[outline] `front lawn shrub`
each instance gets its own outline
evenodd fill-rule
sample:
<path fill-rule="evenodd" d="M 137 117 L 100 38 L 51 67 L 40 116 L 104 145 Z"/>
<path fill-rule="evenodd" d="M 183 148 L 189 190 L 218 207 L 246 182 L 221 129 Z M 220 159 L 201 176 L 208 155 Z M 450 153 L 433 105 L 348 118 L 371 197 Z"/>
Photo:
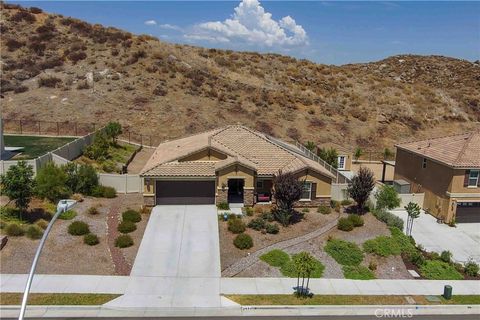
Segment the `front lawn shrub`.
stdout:
<path fill-rule="evenodd" d="M 285 227 L 289 226 L 291 222 L 293 215 L 292 211 L 287 210 L 279 208 L 275 208 L 273 211 L 273 213 L 275 220 L 276 220 Z"/>
<path fill-rule="evenodd" d="M 359 227 L 364 225 L 364 220 L 360 215 L 354 214 L 350 214 L 348 217 L 348 218 L 352 223 L 354 227 Z"/>
<path fill-rule="evenodd" d="M 95 215 L 99 214 L 99 212 L 97 208 L 98 207 L 93 206 L 91 207 L 89 207 L 89 209 L 87 211 L 88 214 L 91 215 Z"/>
<path fill-rule="evenodd" d="M 97 235 L 90 233 L 85 235 L 84 236 L 84 243 L 90 246 L 93 246 L 98 244 L 99 243 L 99 239 L 98 239 Z"/>
<path fill-rule="evenodd" d="M 230 219 L 228 222 L 228 230 L 235 234 L 239 234 L 245 231 L 246 227 L 244 222 L 240 219 Z"/>
<path fill-rule="evenodd" d="M 113 198 L 117 197 L 116 196 L 116 190 L 112 187 L 110 187 L 99 185 L 92 188 L 91 195 L 94 197 Z"/>
<path fill-rule="evenodd" d="M 120 232 L 125 234 L 128 233 L 135 231 L 137 227 L 136 226 L 134 222 L 128 221 L 123 221 L 118 225 L 117 230 Z"/>
<path fill-rule="evenodd" d="M 267 233 L 271 234 L 275 234 L 279 233 L 279 226 L 277 224 L 273 224 L 267 223 L 265 228 Z"/>
<path fill-rule="evenodd" d="M 409 261 L 419 268 L 421 266 L 427 261 L 421 252 L 416 251 L 408 255 L 408 257 Z"/>
<path fill-rule="evenodd" d="M 402 252 L 403 253 L 410 254 L 417 251 L 417 250 L 414 244 L 413 238 L 410 237 L 406 235 L 399 229 L 395 227 L 389 227 L 392 236 L 395 240 L 399 246 Z"/>
<path fill-rule="evenodd" d="M 369 253 L 373 253 L 380 256 L 386 257 L 392 255 L 398 255 L 401 253 L 401 249 L 399 245 L 393 237 L 383 236 L 379 236 L 375 238 L 368 240 L 364 242 L 363 247 L 364 251 Z"/>
<path fill-rule="evenodd" d="M 322 214 L 330 214 L 331 212 L 331 208 L 326 206 L 319 206 L 317 210 L 317 212 L 321 213 Z"/>
<path fill-rule="evenodd" d="M 294 278 L 298 277 L 298 273 L 295 267 L 293 260 L 291 259 L 286 263 L 282 266 L 280 270 L 284 276 Z M 315 259 L 314 264 L 314 269 L 313 271 L 310 275 L 311 278 L 321 278 L 323 274 L 325 267 L 321 262 Z M 296 256 L 294 255 L 293 254 L 292 258 Z"/>
<path fill-rule="evenodd" d="M 474 261 L 473 260 L 469 260 L 466 264 L 465 262 L 464 270 L 465 274 L 469 275 L 467 276 L 475 277 L 478 275 L 480 268 L 478 264 Z"/>
<path fill-rule="evenodd" d="M 229 210 L 230 208 L 228 203 L 226 202 L 221 202 L 217 204 L 217 208 L 220 210 Z"/>
<path fill-rule="evenodd" d="M 38 220 L 34 223 L 42 229 L 45 230 L 48 226 L 49 222 L 43 219 L 40 219 Z"/>
<path fill-rule="evenodd" d="M 266 227 L 266 223 L 264 219 L 260 218 L 255 218 L 248 223 L 248 227 L 258 231 L 263 229 Z"/>
<path fill-rule="evenodd" d="M 275 219 L 274 215 L 272 213 L 268 212 L 264 212 L 261 214 L 261 218 L 269 222 L 273 222 Z"/>
<path fill-rule="evenodd" d="M 404 224 L 403 220 L 400 218 L 389 212 L 384 209 L 376 209 L 371 211 L 374 216 L 379 220 L 387 224 L 387 226 L 391 227 L 395 227 L 401 230 L 403 230 Z"/>
<path fill-rule="evenodd" d="M 60 214 L 58 218 L 64 220 L 71 220 L 76 217 L 77 214 L 75 210 L 70 209 Z"/>
<path fill-rule="evenodd" d="M 20 225 L 16 223 L 10 223 L 5 227 L 5 231 L 8 236 L 23 236 L 25 232 L 23 227 Z"/>
<path fill-rule="evenodd" d="M 26 230 L 26 234 L 28 238 L 33 239 L 40 239 L 43 235 L 43 229 L 36 225 L 30 225 Z"/>
<path fill-rule="evenodd" d="M 233 242 L 235 246 L 236 247 L 242 250 L 251 248 L 252 246 L 253 248 L 253 240 L 250 235 L 243 233 L 241 233 L 236 236 Z"/>
<path fill-rule="evenodd" d="M 78 236 L 87 234 L 90 232 L 88 224 L 82 221 L 73 221 L 68 227 L 68 233 L 72 235 Z"/>
<path fill-rule="evenodd" d="M 444 251 L 442 251 L 440 255 L 440 260 L 445 261 L 443 262 L 449 263 L 451 262 L 452 254 L 450 251 L 446 250 Z"/>
<path fill-rule="evenodd" d="M 132 246 L 134 243 L 132 238 L 128 235 L 124 234 L 117 237 L 115 241 L 115 246 L 120 248 L 124 248 Z"/>
<path fill-rule="evenodd" d="M 254 212 L 253 208 L 251 207 L 246 207 L 245 210 L 247 216 L 253 216 Z"/>
<path fill-rule="evenodd" d="M 460 280 L 464 278 L 454 267 L 447 263 L 439 260 L 428 260 L 419 268 L 422 276 L 428 279 L 433 280 Z"/>
<path fill-rule="evenodd" d="M 338 220 L 337 227 L 339 230 L 346 231 L 350 231 L 354 229 L 354 225 L 353 225 L 352 221 L 347 218 L 346 218 L 343 217 Z"/>
<path fill-rule="evenodd" d="M 266 253 L 259 257 L 261 258 L 259 259 L 267 263 L 271 266 L 277 267 L 281 267 L 285 264 L 290 261 L 290 257 L 287 253 L 283 251 L 278 249 L 274 249 Z"/>
<path fill-rule="evenodd" d="M 141 221 L 141 214 L 137 211 L 130 209 L 122 213 L 122 219 L 125 221 L 130 221 L 136 223 Z"/>
<path fill-rule="evenodd" d="M 363 253 L 361 249 L 355 243 L 337 239 L 331 239 L 326 243 L 325 250 L 329 255 L 333 257 L 336 262 L 342 265 L 358 265 L 362 262 L 363 258 Z"/>
<path fill-rule="evenodd" d="M 349 266 L 347 265 L 342 267 L 343 272 L 346 279 L 366 280 L 375 279 L 375 277 L 372 271 L 368 268 L 367 267 L 358 265 L 359 266 Z"/>

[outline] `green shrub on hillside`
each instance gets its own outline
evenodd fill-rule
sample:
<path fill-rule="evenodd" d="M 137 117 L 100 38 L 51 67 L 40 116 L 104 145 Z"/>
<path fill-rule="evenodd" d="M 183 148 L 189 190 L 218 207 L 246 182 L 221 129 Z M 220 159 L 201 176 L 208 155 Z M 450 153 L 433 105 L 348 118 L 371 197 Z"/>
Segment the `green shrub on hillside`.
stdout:
<path fill-rule="evenodd" d="M 125 234 L 117 237 L 115 241 L 115 246 L 120 248 L 124 248 L 132 246 L 134 244 L 133 240 L 129 235 Z"/>
<path fill-rule="evenodd" d="M 473 260 L 469 260 L 465 265 L 464 268 L 465 274 L 468 274 L 466 275 L 474 277 L 478 276 L 480 268 L 478 264 L 474 261 Z"/>
<path fill-rule="evenodd" d="M 120 232 L 126 234 L 126 233 L 130 233 L 136 230 L 137 228 L 134 222 L 128 221 L 123 221 L 118 225 L 117 230 Z"/>
<path fill-rule="evenodd" d="M 90 246 L 93 246 L 98 244 L 99 243 L 99 239 L 98 238 L 95 234 L 90 233 L 85 235 L 84 236 L 84 243 Z"/>
<path fill-rule="evenodd" d="M 40 219 L 38 220 L 34 223 L 42 229 L 45 230 L 48 226 L 49 222 L 43 219 Z"/>
<path fill-rule="evenodd" d="M 333 239 L 328 241 L 325 247 L 325 251 L 329 254 L 334 258 L 336 262 L 342 265 L 358 265 L 362 262 L 363 258 L 363 253 L 361 249 L 355 243 L 337 239 Z"/>
<path fill-rule="evenodd" d="M 5 231 L 8 236 L 23 236 L 25 232 L 23 227 L 20 225 L 16 223 L 10 223 L 5 227 Z"/>
<path fill-rule="evenodd" d="M 464 277 L 451 265 L 445 262 L 438 260 L 427 260 L 420 268 L 420 272 L 422 276 L 428 279 L 433 280 L 460 280 Z"/>
<path fill-rule="evenodd" d="M 354 228 L 353 222 L 347 218 L 343 217 L 338 220 L 337 227 L 338 229 L 344 231 L 348 231 L 346 232 L 353 230 Z"/>
<path fill-rule="evenodd" d="M 389 212 L 384 209 L 373 209 L 375 210 L 371 210 L 372 214 L 379 220 L 387 224 L 387 226 L 391 227 L 395 227 L 401 230 L 403 230 L 404 224 L 403 220 L 400 218 Z"/>
<path fill-rule="evenodd" d="M 386 257 L 392 255 L 398 255 L 401 253 L 401 249 L 399 245 L 393 237 L 383 236 L 379 236 L 375 238 L 368 240 L 364 242 L 363 247 L 364 251 L 369 253 L 373 253 L 380 256 Z"/>
<path fill-rule="evenodd" d="M 368 268 L 367 267 L 358 265 L 359 266 L 349 266 L 347 265 L 342 267 L 343 272 L 346 279 L 366 280 L 375 279 L 375 277 L 372 271 Z"/>

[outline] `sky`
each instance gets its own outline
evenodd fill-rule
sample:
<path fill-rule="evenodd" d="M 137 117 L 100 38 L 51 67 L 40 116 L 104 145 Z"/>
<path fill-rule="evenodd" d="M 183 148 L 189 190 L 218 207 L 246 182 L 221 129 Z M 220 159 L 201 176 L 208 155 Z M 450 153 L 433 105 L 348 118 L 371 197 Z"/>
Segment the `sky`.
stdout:
<path fill-rule="evenodd" d="M 443 2 L 414 2 L 400 1 L 396 2 L 374 1 L 365 2 L 355 1 L 274 1 L 241 0 L 237 1 L 7 1 L 25 6 L 37 6 L 47 11 L 75 17 L 89 22 L 112 26 L 138 34 L 149 34 L 168 42 L 196 45 L 204 47 L 247 51 L 273 52 L 311 60 L 319 63 L 340 65 L 350 63 L 375 61 L 398 54 L 444 55 L 473 61 L 480 59 L 480 2 L 463 2 L 459 1 Z"/>

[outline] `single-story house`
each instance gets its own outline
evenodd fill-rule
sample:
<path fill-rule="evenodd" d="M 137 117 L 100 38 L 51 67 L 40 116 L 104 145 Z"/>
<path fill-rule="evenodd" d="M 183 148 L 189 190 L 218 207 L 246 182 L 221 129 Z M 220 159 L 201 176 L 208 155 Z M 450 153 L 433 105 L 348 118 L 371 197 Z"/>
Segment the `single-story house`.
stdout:
<path fill-rule="evenodd" d="M 395 167 L 394 180 L 406 180 L 410 185 L 410 193 L 425 193 L 424 203 L 423 207 L 425 211 L 446 222 L 480 222 L 480 131 L 404 143 L 396 145 L 397 150 Z"/>
<path fill-rule="evenodd" d="M 233 203 L 240 203 L 246 206 L 251 206 L 259 202 L 274 202 L 272 190 L 274 177 L 279 171 L 293 173 L 304 185 L 304 192 L 300 201 L 302 206 L 315 206 L 329 203 L 331 196 L 331 185 L 337 176 L 321 164 L 309 158 L 306 151 L 267 135 L 240 125 L 231 125 L 159 144 L 140 174 L 144 179 L 144 203 L 148 206 L 163 204 L 212 204 L 224 202 Z"/>

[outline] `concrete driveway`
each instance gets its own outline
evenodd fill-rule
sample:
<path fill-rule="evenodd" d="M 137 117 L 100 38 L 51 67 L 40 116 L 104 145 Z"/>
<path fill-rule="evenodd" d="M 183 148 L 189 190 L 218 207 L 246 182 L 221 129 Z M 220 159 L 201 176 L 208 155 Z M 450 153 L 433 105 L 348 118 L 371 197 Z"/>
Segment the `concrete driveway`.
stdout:
<path fill-rule="evenodd" d="M 217 212 L 215 205 L 167 205 L 154 207 L 146 229 L 130 275 L 129 281 L 124 295 L 104 305 L 113 308 L 183 308 L 187 307 L 214 308 L 225 306 L 231 306 L 232 302 L 220 296 L 220 257 Z"/>
<path fill-rule="evenodd" d="M 166 205 L 154 207 L 132 269 L 131 276 L 193 277 L 220 277 L 220 262 L 218 224 L 215 205 Z"/>
<path fill-rule="evenodd" d="M 466 262 L 471 258 L 480 264 L 480 223 L 460 223 L 455 227 L 451 227 L 445 224 L 440 224 L 436 222 L 436 218 L 426 213 L 422 210 L 420 217 L 414 220 L 412 235 L 417 243 L 422 245 L 428 251 L 432 251 L 440 253 L 445 250 L 451 251 L 454 261 L 461 262 Z M 404 210 L 395 210 L 391 212 L 403 219 L 406 225 L 407 212 Z"/>

